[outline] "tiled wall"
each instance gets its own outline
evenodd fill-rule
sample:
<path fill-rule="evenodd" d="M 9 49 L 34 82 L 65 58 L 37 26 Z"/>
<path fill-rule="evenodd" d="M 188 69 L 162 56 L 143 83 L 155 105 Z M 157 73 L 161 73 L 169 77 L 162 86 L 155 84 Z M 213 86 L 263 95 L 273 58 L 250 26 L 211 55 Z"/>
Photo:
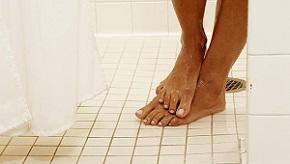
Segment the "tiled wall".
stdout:
<path fill-rule="evenodd" d="M 276 163 L 283 164 L 289 163 L 290 159 L 289 153 L 290 151 L 290 141 L 289 143 L 290 134 L 290 75 L 290 9 L 289 11 L 290 1 L 282 0 L 270 1 L 272 0 L 252 0 L 250 3 L 248 52 L 248 70 L 249 68 L 248 77 L 249 83 L 251 87 L 249 91 L 249 100 L 248 104 L 249 112 L 249 164 L 272 164 Z"/>
<path fill-rule="evenodd" d="M 111 35 L 118 34 L 156 34 L 160 34 L 179 33 L 180 29 L 172 4 L 170 0 L 92 0 L 96 2 L 97 18 L 97 34 L 107 34 Z M 216 0 L 208 0 L 205 18 L 205 24 L 206 30 L 209 34 L 213 28 L 214 20 L 215 8 Z"/>

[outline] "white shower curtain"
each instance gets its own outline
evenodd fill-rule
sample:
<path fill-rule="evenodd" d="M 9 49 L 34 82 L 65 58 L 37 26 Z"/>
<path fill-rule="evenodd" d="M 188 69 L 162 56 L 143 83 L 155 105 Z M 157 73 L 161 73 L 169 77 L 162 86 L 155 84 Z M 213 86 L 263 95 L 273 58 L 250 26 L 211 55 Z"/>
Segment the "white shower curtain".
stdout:
<path fill-rule="evenodd" d="M 94 3 L 89 0 L 0 0 L 0 134 L 9 135 L 18 135 L 30 131 L 36 135 L 45 136 L 51 135 L 62 132 L 70 127 L 74 122 L 74 118 L 77 104 L 82 101 L 95 95 L 105 88 L 101 69 L 97 56 L 94 34 L 95 30 L 95 16 Z"/>

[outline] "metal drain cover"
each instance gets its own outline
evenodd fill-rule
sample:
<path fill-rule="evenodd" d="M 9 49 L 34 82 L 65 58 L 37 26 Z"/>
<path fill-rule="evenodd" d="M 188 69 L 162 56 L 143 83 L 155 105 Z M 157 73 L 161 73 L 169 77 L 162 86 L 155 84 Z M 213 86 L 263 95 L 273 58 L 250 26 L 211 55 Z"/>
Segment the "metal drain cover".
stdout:
<path fill-rule="evenodd" d="M 246 89 L 246 81 L 241 79 L 228 77 L 226 84 L 226 92 L 229 93 L 233 93 L 242 91 Z"/>

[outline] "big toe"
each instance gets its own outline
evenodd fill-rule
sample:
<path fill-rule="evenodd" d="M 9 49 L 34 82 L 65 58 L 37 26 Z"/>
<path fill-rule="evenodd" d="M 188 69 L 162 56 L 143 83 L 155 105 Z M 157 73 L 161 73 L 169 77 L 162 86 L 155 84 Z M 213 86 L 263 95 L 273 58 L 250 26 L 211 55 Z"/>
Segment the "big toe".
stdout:
<path fill-rule="evenodd" d="M 188 98 L 185 98 L 181 100 L 181 103 L 180 103 L 178 108 L 176 112 L 176 116 L 180 118 L 184 118 L 190 113 L 191 107 L 192 99 Z"/>

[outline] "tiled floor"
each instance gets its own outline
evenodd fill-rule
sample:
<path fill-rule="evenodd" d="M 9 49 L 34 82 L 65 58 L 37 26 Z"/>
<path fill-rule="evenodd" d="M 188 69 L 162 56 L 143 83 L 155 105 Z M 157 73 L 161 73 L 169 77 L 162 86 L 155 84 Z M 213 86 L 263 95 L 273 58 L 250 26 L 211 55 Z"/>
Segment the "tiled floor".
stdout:
<path fill-rule="evenodd" d="M 82 104 L 78 110 L 77 121 L 73 127 L 64 133 L 55 136 L 47 137 L 24 136 L 11 138 L 7 137 L 0 137 L 0 163 L 12 163 L 43 164 L 48 163 L 71 164 L 75 163 L 86 164 L 97 164 L 102 163 L 111 164 L 120 163 L 153 164 L 157 163 L 162 164 L 180 164 L 184 163 L 189 164 L 241 163 L 241 159 L 246 157 L 245 139 L 246 135 L 246 93 L 227 94 L 227 110 L 220 114 L 205 118 L 189 125 L 178 127 L 157 127 L 145 126 L 135 118 L 134 112 L 148 102 L 155 94 L 154 90 L 159 81 L 163 79 L 173 66 L 179 47 L 179 37 L 119 37 L 117 38 L 106 38 L 98 39 L 98 47 L 102 58 L 109 90 Z M 231 71 L 231 76 L 246 79 L 246 56 L 244 52 Z"/>

